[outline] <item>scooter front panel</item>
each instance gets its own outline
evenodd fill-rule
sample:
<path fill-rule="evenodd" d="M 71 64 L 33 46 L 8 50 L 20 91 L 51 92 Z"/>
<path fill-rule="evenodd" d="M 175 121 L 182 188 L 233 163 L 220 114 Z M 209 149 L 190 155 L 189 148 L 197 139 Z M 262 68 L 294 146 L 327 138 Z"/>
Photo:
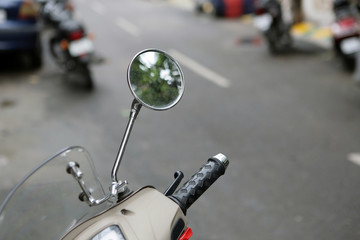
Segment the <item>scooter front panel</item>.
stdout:
<path fill-rule="evenodd" d="M 174 239 L 173 230 L 179 231 L 179 226 L 184 228 L 180 232 L 187 228 L 187 221 L 179 206 L 171 200 L 155 189 L 151 188 L 144 188 L 134 194 L 124 201 L 101 214 L 81 224 L 70 231 L 62 240 L 106 240 L 108 235 L 111 239 L 142 240 Z"/>

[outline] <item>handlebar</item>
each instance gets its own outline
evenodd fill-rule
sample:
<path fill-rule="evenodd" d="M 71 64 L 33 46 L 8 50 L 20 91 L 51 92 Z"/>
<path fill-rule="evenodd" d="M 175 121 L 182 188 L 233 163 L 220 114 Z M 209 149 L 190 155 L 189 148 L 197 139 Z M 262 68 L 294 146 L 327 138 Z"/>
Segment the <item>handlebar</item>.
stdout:
<path fill-rule="evenodd" d="M 197 173 L 194 174 L 186 183 L 173 194 L 168 197 L 178 204 L 182 210 L 185 215 L 187 210 L 220 176 L 224 174 L 226 169 L 229 164 L 229 161 L 225 155 L 220 153 L 208 159 L 207 163 L 202 166 Z"/>

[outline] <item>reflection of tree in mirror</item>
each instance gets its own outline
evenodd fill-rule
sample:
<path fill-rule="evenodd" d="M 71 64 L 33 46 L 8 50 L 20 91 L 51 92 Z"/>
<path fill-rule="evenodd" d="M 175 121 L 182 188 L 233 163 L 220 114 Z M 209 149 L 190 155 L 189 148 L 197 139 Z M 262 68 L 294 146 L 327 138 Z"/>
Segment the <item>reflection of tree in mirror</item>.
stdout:
<path fill-rule="evenodd" d="M 161 53 L 157 52 L 149 52 L 151 51 L 140 54 L 133 62 L 130 69 L 130 78 L 131 86 L 136 96 L 142 101 L 150 106 L 157 107 L 165 107 L 173 103 L 176 101 L 182 88 L 182 78 L 180 70 L 173 60 Z"/>

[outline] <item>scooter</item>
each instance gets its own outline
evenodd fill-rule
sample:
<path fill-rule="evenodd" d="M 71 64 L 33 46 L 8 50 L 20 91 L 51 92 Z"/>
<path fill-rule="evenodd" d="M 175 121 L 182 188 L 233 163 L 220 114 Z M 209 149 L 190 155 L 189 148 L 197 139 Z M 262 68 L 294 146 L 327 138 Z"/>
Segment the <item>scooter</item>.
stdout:
<path fill-rule="evenodd" d="M 134 97 L 131 108 L 129 120 L 112 170 L 107 192 L 104 191 L 96 175 L 93 164 L 87 151 L 81 147 L 70 147 L 58 153 L 41 164 L 26 176 L 10 193 L 0 207 L 0 240 L 40 239 L 83 240 L 188 240 L 192 234 L 192 230 L 188 226 L 186 215 L 187 210 L 220 176 L 224 174 L 229 162 L 226 156 L 220 153 L 210 158 L 182 187 L 178 187 L 184 175 L 179 171 L 175 173 L 173 182 L 163 194 L 151 186 L 145 186 L 136 191 L 131 190 L 127 181 L 120 181 L 117 175 L 133 125 L 142 106 L 159 111 L 170 109 L 177 104 L 182 97 L 184 90 L 183 74 L 178 63 L 170 56 L 164 52 L 156 49 L 147 49 L 137 54 L 131 62 L 128 68 L 128 84 Z"/>
<path fill-rule="evenodd" d="M 94 88 L 94 85 L 91 72 L 89 66 L 92 62 L 94 51 L 94 46 L 92 37 L 88 35 L 84 25 L 73 19 L 64 19 L 55 30 L 54 34 L 50 37 L 49 41 L 50 51 L 57 64 L 67 72 L 67 79 L 72 82 L 79 81 L 86 89 L 90 90 Z"/>
<path fill-rule="evenodd" d="M 346 70 L 353 71 L 356 65 L 356 53 L 360 51 L 360 28 L 357 11 L 353 5 L 349 1 L 345 0 L 336 0 L 333 4 L 333 9 L 335 17 L 335 22 L 331 26 L 331 30 L 333 38 L 333 44 L 334 50 L 337 56 L 341 59 L 343 66 Z"/>
<path fill-rule="evenodd" d="M 261 31 L 265 38 L 267 42 L 268 48 L 270 54 L 277 54 L 290 49 L 293 44 L 293 40 L 290 32 L 291 28 L 291 25 L 284 22 L 282 15 L 282 11 L 280 3 L 276 0 L 266 0 L 261 2 L 256 2 L 257 4 L 255 14 L 254 23 L 255 27 Z"/>

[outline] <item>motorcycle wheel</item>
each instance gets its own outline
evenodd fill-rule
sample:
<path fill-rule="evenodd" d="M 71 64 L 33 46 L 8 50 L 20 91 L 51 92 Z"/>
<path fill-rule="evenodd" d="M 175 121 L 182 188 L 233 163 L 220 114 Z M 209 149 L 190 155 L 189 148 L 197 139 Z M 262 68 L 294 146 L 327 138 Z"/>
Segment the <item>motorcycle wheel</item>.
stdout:
<path fill-rule="evenodd" d="M 87 64 L 80 64 L 79 67 L 79 71 L 82 76 L 83 76 L 84 84 L 84 88 L 87 90 L 92 90 L 94 89 L 94 85 L 92 77 L 92 75 L 89 68 Z"/>
<path fill-rule="evenodd" d="M 265 36 L 267 41 L 268 46 L 268 50 L 271 55 L 277 55 L 281 52 L 290 49 L 293 43 L 293 40 L 291 36 L 289 27 L 286 26 L 282 24 L 280 26 L 274 25 L 272 25 L 270 29 L 268 31 Z"/>
<path fill-rule="evenodd" d="M 353 72 L 355 70 L 356 62 L 355 58 L 353 58 L 346 56 L 342 56 L 341 60 L 342 62 L 343 67 L 346 71 Z"/>
<path fill-rule="evenodd" d="M 280 43 L 281 33 L 278 24 L 274 23 L 273 22 L 269 29 L 265 34 L 266 40 L 267 40 L 268 50 L 271 55 L 276 55 L 280 52 L 281 48 Z"/>
<path fill-rule="evenodd" d="M 64 76 L 65 81 L 70 85 L 74 86 L 73 87 L 85 89 L 85 90 L 90 91 L 94 89 L 94 83 L 92 77 L 91 72 L 87 64 L 74 61 L 69 61 L 68 63 L 69 67 L 66 68 L 66 72 Z"/>
<path fill-rule="evenodd" d="M 268 48 L 269 53 L 272 55 L 276 55 L 280 52 L 280 48 L 279 47 L 277 38 L 274 32 L 271 32 L 267 33 L 266 37 Z"/>
<path fill-rule="evenodd" d="M 344 54 L 341 50 L 339 42 L 336 42 L 333 38 L 333 49 L 335 53 L 336 56 L 340 59 L 342 67 L 345 71 L 353 72 L 355 70 L 356 64 L 356 57 L 349 56 Z"/>

